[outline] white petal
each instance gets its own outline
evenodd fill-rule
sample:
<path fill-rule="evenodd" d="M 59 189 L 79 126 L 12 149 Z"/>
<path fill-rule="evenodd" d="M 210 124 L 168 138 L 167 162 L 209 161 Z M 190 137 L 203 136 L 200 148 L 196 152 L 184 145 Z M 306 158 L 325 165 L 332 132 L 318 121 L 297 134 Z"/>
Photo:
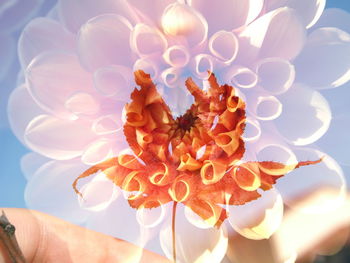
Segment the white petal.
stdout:
<path fill-rule="evenodd" d="M 87 183 L 80 187 L 79 188 L 79 192 L 83 195 L 78 197 L 80 206 L 84 209 L 95 212 L 100 212 L 104 210 L 117 198 L 121 196 L 120 191 L 117 187 L 112 180 L 108 179 L 104 173 L 102 172 L 94 175 L 92 179 Z"/>
<path fill-rule="evenodd" d="M 192 8 L 185 4 L 175 3 L 168 6 L 165 10 L 162 16 L 162 28 L 165 34 L 171 37 L 173 36 L 184 37 L 188 43 L 189 47 L 195 47 L 200 45 L 204 43 L 207 37 L 208 33 L 208 25 L 205 19 L 196 9 Z"/>
<path fill-rule="evenodd" d="M 136 19 L 135 15 L 129 6 L 126 0 L 99 0 L 98 2 L 95 0 L 78 0 L 74 1 L 68 0 L 59 0 L 59 10 L 63 21 L 70 31 L 74 32 L 74 33 L 78 31 L 80 27 L 90 19 L 96 16 L 104 14 L 114 14 L 123 16 L 131 21 L 135 21 Z"/>
<path fill-rule="evenodd" d="M 133 88 L 132 83 L 132 79 L 133 75 L 131 69 L 127 67 L 119 66 L 109 66 L 111 67 L 102 68 L 98 69 L 94 74 L 94 80 L 95 88 L 103 95 L 108 97 L 112 97 L 117 100 L 125 102 L 129 101 L 131 92 Z"/>
<path fill-rule="evenodd" d="M 90 217 L 88 222 L 87 227 L 96 231 L 122 239 L 130 242 L 137 243 L 138 239 L 139 239 L 141 234 L 139 225 L 136 219 L 136 209 L 131 208 L 128 203 L 126 199 L 124 199 L 122 194 L 119 194 L 118 198 L 110 204 L 108 208 L 103 211 L 96 213 Z"/>
<path fill-rule="evenodd" d="M 167 41 L 163 34 L 160 31 L 153 27 L 149 26 L 145 24 L 137 24 L 134 28 L 131 35 L 131 48 L 138 56 L 143 57 L 152 55 L 157 54 L 162 54 L 166 50 L 167 46 Z"/>
<path fill-rule="evenodd" d="M 255 87 L 258 82 L 258 75 L 250 69 L 248 68 L 236 65 L 235 65 L 228 67 L 223 71 L 222 76 L 223 83 L 230 83 L 235 86 L 244 89 L 249 89 Z"/>
<path fill-rule="evenodd" d="M 271 237 L 278 229 L 282 221 L 283 215 L 283 201 L 280 195 L 276 190 L 273 189 L 266 192 L 263 192 L 261 197 L 258 199 L 248 203 L 242 206 L 229 206 L 229 217 L 228 219 L 233 229 L 243 236 L 250 239 L 256 240 L 267 239 Z"/>
<path fill-rule="evenodd" d="M 220 59 L 221 60 L 226 63 L 230 63 L 235 59 L 238 52 L 239 47 L 238 40 L 236 36 L 236 35 L 231 32 L 227 31 L 219 31 L 216 33 L 210 38 L 209 43 L 209 49 L 213 55 Z"/>
<path fill-rule="evenodd" d="M 350 166 L 350 156 L 348 152 L 350 148 L 350 138 L 349 134 L 350 124 L 350 114 L 349 116 L 350 109 L 349 98 L 350 94 L 349 85 L 345 85 L 336 89 L 329 90 L 323 94 L 329 103 L 332 110 L 332 119 L 331 124 L 326 134 L 321 138 L 317 141 L 317 145 L 324 151 L 338 161 L 342 166 L 345 164 Z M 346 175 L 350 176 L 350 173 Z"/>
<path fill-rule="evenodd" d="M 139 17 L 140 21 L 146 21 L 147 23 L 151 23 L 153 22 L 155 26 L 160 26 L 161 24 L 161 17 L 166 7 L 176 1 L 174 0 L 153 0 L 151 5 L 150 3 L 146 1 L 132 0 L 128 0 L 128 1 Z"/>
<path fill-rule="evenodd" d="M 32 97 L 29 93 L 28 88 L 24 85 L 18 87 L 14 90 L 10 96 L 7 109 L 10 125 L 12 130 L 18 139 L 24 144 L 24 137 L 25 129 L 32 119 L 39 115 L 45 113 L 35 102 Z"/>
<path fill-rule="evenodd" d="M 119 134 L 123 127 L 122 116 L 122 112 L 117 112 L 120 114 L 106 115 L 102 116 L 94 121 L 92 126 L 92 130 L 98 135 L 114 134 L 117 135 Z"/>
<path fill-rule="evenodd" d="M 170 47 L 164 52 L 163 57 L 166 63 L 173 67 L 185 67 L 188 63 L 190 59 L 190 54 L 186 47 L 179 45 L 175 45 Z"/>
<path fill-rule="evenodd" d="M 309 35 L 307 43 L 301 54 L 296 58 L 295 63 L 297 75 L 297 80 L 316 88 L 326 88 L 337 87 L 345 83 L 350 80 L 350 35 L 347 33 L 336 28 L 321 28 L 314 31 Z"/>
<path fill-rule="evenodd" d="M 322 15 L 315 25 L 311 29 L 317 28 L 328 27 L 334 27 L 339 29 L 348 33 L 350 33 L 350 14 L 346 11 L 342 9 L 334 8 L 329 8 L 325 9 Z"/>
<path fill-rule="evenodd" d="M 346 195 L 346 184 L 342 170 L 338 163 L 332 158 L 326 154 L 315 149 L 302 147 L 304 148 L 296 148 L 292 150 L 296 155 L 298 161 L 314 161 L 323 158 L 320 163 L 298 168 L 286 175 L 278 181 L 277 187 L 283 198 L 285 203 L 292 208 L 298 210 L 303 213 L 310 214 L 318 214 L 329 213 L 341 205 Z M 312 202 L 306 204 L 301 201 L 301 207 L 298 206 L 298 200 L 303 196 L 319 189 L 321 192 L 319 197 Z M 333 190 L 331 195 L 326 196 L 328 197 L 322 197 L 322 189 L 327 190 Z"/>
<path fill-rule="evenodd" d="M 280 98 L 280 100 L 283 106 L 283 111 L 280 117 L 275 121 L 276 125 L 282 136 L 284 136 L 287 141 L 296 145 L 306 145 L 316 141 L 325 134 L 329 127 L 332 116 L 328 103 L 320 93 L 301 85 L 294 85 L 289 91 L 283 94 Z"/>
<path fill-rule="evenodd" d="M 90 71 L 94 71 L 101 67 L 104 67 L 112 65 L 118 65 L 131 66 L 131 51 L 129 41 L 132 27 L 128 20 L 120 16 L 112 14 L 104 14 L 91 19 L 81 27 L 78 36 L 78 51 L 83 65 Z"/>
<path fill-rule="evenodd" d="M 88 145 L 86 149 L 82 155 L 82 162 L 88 165 L 94 165 L 100 163 L 105 160 L 114 157 L 117 153 L 114 151 L 113 146 L 113 142 L 112 140 L 104 139 L 99 139 Z"/>
<path fill-rule="evenodd" d="M 154 61 L 149 58 L 141 58 L 136 61 L 133 67 L 133 71 L 140 70 L 142 70 L 148 74 L 150 74 L 151 79 L 153 79 L 153 80 L 158 78 L 159 74 L 160 65 Z"/>
<path fill-rule="evenodd" d="M 81 155 L 83 151 L 89 143 L 91 143 L 96 135 L 92 132 L 90 123 L 82 120 L 64 120 L 46 115 L 39 115 L 30 122 L 25 131 L 25 142 L 30 148 L 39 153 L 50 158 L 60 160 L 68 160 Z"/>
<path fill-rule="evenodd" d="M 1 1 L 0 6 L 0 32 L 12 32 L 19 29 L 33 16 L 37 13 L 44 1 L 42 0 L 29 0 L 25 1 L 11 0 L 4 0 L 6 1 Z"/>
<path fill-rule="evenodd" d="M 294 58 L 301 50 L 304 44 L 306 31 L 295 10 L 288 8 L 280 8 L 266 14 L 254 21 L 243 30 L 239 36 L 240 44 L 240 48 L 239 57 L 241 61 L 250 61 L 260 55 L 260 58 L 271 57 L 280 57 L 289 60 Z"/>
<path fill-rule="evenodd" d="M 18 45 L 18 49 L 19 57 L 21 64 L 24 69 L 28 66 L 32 59 L 41 53 L 45 51 L 54 50 L 64 50 L 73 51 L 75 48 L 75 36 L 71 33 L 66 30 L 62 25 L 57 22 L 50 19 L 44 18 L 36 18 L 29 23 L 23 30 L 19 39 Z"/>
<path fill-rule="evenodd" d="M 248 0 L 244 1 L 236 0 L 226 0 L 214 3 L 210 0 L 188 0 L 189 4 L 202 13 L 207 20 L 209 25 L 209 35 L 211 35 L 217 31 L 222 30 L 232 31 L 232 30 L 237 28 L 248 24 L 256 18 L 262 10 L 264 2 L 263 0 Z"/>
<path fill-rule="evenodd" d="M 191 61 L 191 65 L 190 65 L 193 75 L 199 79 L 208 79 L 209 75 L 208 72 L 213 72 L 214 67 L 216 63 L 216 59 L 210 55 L 204 54 L 199 54 L 194 57 Z"/>
<path fill-rule="evenodd" d="M 28 208 L 38 210 L 61 218 L 76 223 L 83 223 L 86 219 L 87 213 L 79 207 L 78 198 L 72 187 L 73 182 L 87 167 L 83 166 L 79 161 L 49 161 L 39 168 L 29 181 L 25 190 L 25 200 Z"/>
<path fill-rule="evenodd" d="M 286 6 L 292 8 L 296 10 L 303 21 L 304 25 L 308 28 L 312 27 L 315 24 L 322 14 L 322 13 L 325 8 L 326 4 L 326 0 L 309 0 L 305 1 L 293 0 L 272 0 L 274 1 L 269 0 L 267 5 L 267 9 L 270 10 Z"/>
<path fill-rule="evenodd" d="M 228 244 L 228 240 L 225 225 L 223 225 L 218 229 L 213 227 L 205 229 L 199 228 L 188 221 L 185 217 L 182 205 L 178 205 L 177 210 L 175 234 L 176 232 L 176 243 L 177 259 L 179 263 L 195 262 L 218 263 L 222 260 L 226 252 Z M 172 250 L 172 240 L 171 221 L 165 223 L 162 230 L 161 229 L 160 238 L 161 246 L 165 254 L 169 259 L 173 259 Z"/>
<path fill-rule="evenodd" d="M 276 119 L 281 115 L 283 108 L 283 104 L 274 96 L 257 96 L 256 100 L 253 105 L 253 113 L 257 119 L 266 121 L 268 120 L 272 120 Z"/>
<path fill-rule="evenodd" d="M 92 94 L 97 94 L 93 87 L 92 76 L 81 68 L 77 57 L 74 53 L 58 52 L 49 52 L 47 53 L 43 53 L 34 59 L 27 69 L 26 75 L 29 85 L 29 89 L 34 98 L 42 107 L 56 115 L 67 118 L 75 118 L 74 114 L 65 108 L 65 102 L 73 95 L 79 92 L 84 92 Z"/>
<path fill-rule="evenodd" d="M 0 59 L 1 57 L 0 64 L 0 82 L 6 76 L 9 71 L 10 68 L 15 59 L 15 42 L 13 38 L 9 36 L 5 35 L 0 35 L 0 41 L 1 45 L 0 50 Z"/>
<path fill-rule="evenodd" d="M 268 58 L 258 62 L 256 71 L 259 79 L 259 84 L 268 92 L 275 95 L 284 93 L 290 88 L 294 81 L 295 77 L 295 69 L 293 65 L 289 61 L 277 58 Z"/>
<path fill-rule="evenodd" d="M 34 152 L 31 152 L 26 154 L 21 158 L 20 163 L 22 173 L 23 173 L 27 180 L 31 180 L 31 179 L 37 170 L 43 165 L 49 161 L 49 159 L 45 157 Z"/>

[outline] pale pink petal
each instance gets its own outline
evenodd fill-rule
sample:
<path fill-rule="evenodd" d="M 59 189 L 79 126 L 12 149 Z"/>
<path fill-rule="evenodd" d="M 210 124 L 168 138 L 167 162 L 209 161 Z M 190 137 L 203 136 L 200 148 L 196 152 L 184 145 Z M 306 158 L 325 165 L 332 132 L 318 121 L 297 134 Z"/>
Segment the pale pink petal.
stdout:
<path fill-rule="evenodd" d="M 35 102 L 29 92 L 28 88 L 24 85 L 18 87 L 14 90 L 10 96 L 7 109 L 9 122 L 12 130 L 18 139 L 24 144 L 24 136 L 25 130 L 30 121 L 37 116 L 44 113 L 44 112 Z"/>
<path fill-rule="evenodd" d="M 96 231 L 104 233 L 130 242 L 137 243 L 138 239 L 139 239 L 141 234 L 140 227 L 136 219 L 136 209 L 131 208 L 128 203 L 126 199 L 124 199 L 122 194 L 120 193 L 117 199 L 109 205 L 107 209 L 98 213 L 93 214 L 88 220 L 87 227 Z"/>
<path fill-rule="evenodd" d="M 258 199 L 241 206 L 228 206 L 229 216 L 228 221 L 236 232 L 249 239 L 257 240 L 268 239 L 277 231 L 282 221 L 283 215 L 283 201 L 281 195 L 274 189 L 262 193 L 262 196 Z"/>
<path fill-rule="evenodd" d="M 143 57 L 152 55 L 157 54 L 162 54 L 166 50 L 167 46 L 167 41 L 164 35 L 160 31 L 153 27 L 149 26 L 145 24 L 137 24 L 134 28 L 131 35 L 131 48 L 138 56 Z"/>
<path fill-rule="evenodd" d="M 87 146 L 81 158 L 83 163 L 90 165 L 94 165 L 100 163 L 105 160 L 119 155 L 119 152 L 128 147 L 126 142 L 123 143 L 123 139 L 124 135 L 120 132 L 119 134 L 115 133 L 113 138 L 104 138 L 98 139 Z M 120 139 L 117 137 L 122 137 Z"/>
<path fill-rule="evenodd" d="M 49 161 L 51 161 L 46 157 L 45 157 L 34 152 L 31 152 L 21 157 L 20 164 L 21 170 L 27 180 L 31 180 L 31 179 L 37 170 L 43 165 Z"/>
<path fill-rule="evenodd" d="M 92 142 L 96 136 L 91 129 L 91 123 L 79 119 L 77 120 L 63 120 L 47 115 L 39 115 L 30 122 L 25 131 L 25 142 L 32 150 L 50 158 L 60 160 L 68 160 L 80 156 L 88 144 Z"/>
<path fill-rule="evenodd" d="M 331 88 L 340 86 L 350 80 L 350 35 L 347 33 L 336 28 L 319 28 L 311 33 L 308 38 L 305 48 L 297 58 L 294 63 L 296 67 L 297 77 L 297 81 L 299 81 L 309 85 L 315 88 Z"/>
<path fill-rule="evenodd" d="M 322 214 L 331 212 L 342 204 L 346 195 L 346 183 L 342 169 L 339 165 L 333 158 L 321 151 L 311 148 L 296 148 L 292 150 L 296 155 L 298 160 L 318 160 L 319 158 L 323 158 L 319 164 L 307 166 L 300 169 L 296 169 L 285 176 L 278 181 L 277 188 L 281 194 L 286 205 L 303 213 L 308 214 L 318 214 L 322 217 Z M 320 191 L 320 195 L 312 201 L 305 204 L 301 204 L 298 202 L 299 198 L 317 190 Z M 326 197 L 322 195 L 322 190 L 333 190 Z"/>
<path fill-rule="evenodd" d="M 15 59 L 15 43 L 14 39 L 10 36 L 4 35 L 0 35 L 0 41 L 1 45 L 0 50 L 0 82 L 6 76 L 9 71 L 10 68 Z"/>
<path fill-rule="evenodd" d="M 256 70 L 259 80 L 259 84 L 268 92 L 275 95 L 284 93 L 290 88 L 294 81 L 295 77 L 295 69 L 293 65 L 288 61 L 283 59 L 277 58 L 269 58 L 261 60 L 257 64 Z"/>
<path fill-rule="evenodd" d="M 114 134 L 117 136 L 123 136 L 123 134 L 119 134 L 123 127 L 122 116 L 122 111 L 115 111 L 119 113 L 111 115 L 105 115 L 93 121 L 92 130 L 98 135 L 103 135 Z"/>
<path fill-rule="evenodd" d="M 238 39 L 237 39 L 236 35 L 231 32 L 227 31 L 219 31 L 216 33 L 210 38 L 209 43 L 209 49 L 211 53 L 219 59 L 226 63 L 230 63 L 235 59 L 239 49 Z"/>
<path fill-rule="evenodd" d="M 175 231 L 176 235 L 176 242 L 177 260 L 180 262 L 205 262 L 218 263 L 222 260 L 226 253 L 228 242 L 226 227 L 223 225 L 219 228 L 209 227 L 211 228 L 199 228 L 197 223 L 193 224 L 193 220 L 189 221 L 187 219 L 184 215 L 184 210 L 182 204 L 177 205 L 176 223 L 176 227 Z M 165 222 L 160 233 L 160 240 L 161 246 L 167 258 L 171 259 L 173 258 L 172 251 L 172 241 L 171 220 Z"/>
<path fill-rule="evenodd" d="M 340 29 L 345 32 L 350 33 L 350 14 L 346 11 L 342 9 L 334 8 L 327 8 L 329 9 L 325 9 L 322 15 L 315 25 L 311 29 L 317 28 L 328 27 L 334 27 Z"/>
<path fill-rule="evenodd" d="M 295 0 L 268 0 L 267 3 L 267 10 L 271 10 L 282 7 L 289 7 L 295 9 L 298 13 L 298 14 L 301 18 L 305 26 L 308 28 L 312 27 L 317 21 L 320 17 L 325 8 L 326 4 L 326 0 L 309 0 L 305 1 Z"/>
<path fill-rule="evenodd" d="M 94 115 L 98 113 L 100 109 L 100 105 L 98 101 L 92 96 L 90 94 L 84 93 L 77 93 L 66 100 L 65 106 L 67 109 L 73 113 L 78 116 L 83 115 Z"/>
<path fill-rule="evenodd" d="M 34 57 L 45 51 L 54 50 L 62 50 L 73 51 L 75 48 L 75 36 L 71 33 L 66 30 L 62 25 L 57 22 L 50 19 L 44 18 L 36 18 L 29 23 L 23 30 L 19 39 L 18 46 L 18 53 L 22 68 L 26 68 Z"/>
<path fill-rule="evenodd" d="M 82 92 L 88 93 L 95 96 L 97 93 L 93 87 L 92 75 L 82 69 L 76 55 L 72 53 L 62 52 L 45 52 L 35 58 L 28 67 L 26 73 L 27 80 L 29 85 L 29 89 L 35 100 L 43 107 L 55 115 L 71 119 L 76 118 L 75 114 L 68 110 L 65 105 L 67 100 L 77 93 Z"/>
<path fill-rule="evenodd" d="M 161 17 L 165 8 L 169 5 L 176 1 L 174 0 L 153 0 L 151 5 L 150 3 L 146 1 L 132 0 L 128 0 L 128 3 L 130 3 L 130 5 L 134 10 L 138 16 L 140 21 L 145 21 L 148 23 L 152 23 L 156 26 L 160 26 L 161 24 Z"/>
<path fill-rule="evenodd" d="M 109 66 L 111 67 L 102 68 L 98 69 L 94 74 L 94 82 L 96 90 L 103 95 L 107 97 L 111 97 L 116 100 L 125 102 L 129 101 L 131 92 L 134 88 L 132 84 L 133 76 L 132 70 L 130 68 L 121 66 Z"/>
<path fill-rule="evenodd" d="M 259 14 L 263 8 L 264 0 L 247 0 L 243 1 L 239 0 L 227 0 L 216 2 L 209 0 L 189 0 L 189 4 L 196 9 L 202 13 L 208 22 L 209 26 L 209 35 L 211 35 L 217 31 L 222 30 L 232 31 L 232 30 L 248 24 L 256 18 Z"/>
<path fill-rule="evenodd" d="M 175 45 L 170 47 L 164 52 L 163 57 L 166 63 L 173 67 L 185 67 L 188 63 L 190 59 L 190 54 L 186 47 L 179 45 Z"/>
<path fill-rule="evenodd" d="M 132 61 L 131 55 L 132 55 L 129 42 L 132 27 L 128 20 L 120 16 L 112 14 L 105 14 L 96 17 L 90 20 L 81 27 L 78 36 L 78 51 L 83 65 L 90 71 L 94 71 L 101 67 L 104 67 L 112 65 L 119 65 L 130 66 Z"/>
<path fill-rule="evenodd" d="M 28 0 L 24 1 L 12 0 L 3 0 L 0 4 L 0 32 L 11 32 L 20 29 L 30 18 L 36 14 L 41 6 L 45 0 Z"/>
<path fill-rule="evenodd" d="M 79 207 L 78 198 L 72 187 L 73 182 L 87 167 L 81 164 L 80 161 L 50 161 L 41 166 L 31 178 L 27 184 L 25 192 L 25 200 L 28 208 L 38 210 L 61 218 L 76 223 L 81 223 L 85 221 L 88 213 Z"/>
<path fill-rule="evenodd" d="M 185 4 L 175 3 L 168 6 L 164 11 L 161 22 L 163 31 L 169 38 L 176 37 L 188 43 L 189 47 L 197 47 L 205 43 L 208 35 L 208 24 L 204 17 L 195 9 Z"/>
<path fill-rule="evenodd" d="M 90 19 L 96 16 L 104 14 L 113 14 L 120 15 L 126 18 L 131 21 L 135 21 L 136 19 L 135 15 L 126 0 L 99 0 L 97 3 L 96 0 L 77 0 L 73 1 L 69 0 L 59 0 L 59 10 L 63 21 L 69 30 L 75 33 L 80 29 L 80 27 Z"/>
<path fill-rule="evenodd" d="M 258 75 L 250 69 L 248 68 L 236 65 L 234 65 L 224 69 L 222 73 L 222 77 L 223 83 L 229 84 L 229 83 L 237 87 L 244 89 L 248 89 L 252 88 L 256 86 L 258 82 Z"/>
<path fill-rule="evenodd" d="M 283 106 L 283 110 L 281 116 L 275 120 L 275 123 L 282 136 L 284 136 L 287 141 L 296 145 L 306 145 L 316 141 L 325 134 L 329 127 L 331 121 L 332 115 L 328 104 L 324 97 L 318 92 L 301 85 L 294 85 L 289 91 L 280 96 L 280 100 Z"/>
<path fill-rule="evenodd" d="M 239 35 L 240 45 L 239 60 L 246 63 L 258 57 L 262 58 L 269 57 L 280 57 L 288 60 L 292 59 L 299 54 L 304 44 L 306 33 L 304 26 L 302 23 L 295 10 L 288 8 L 280 8 L 266 14 L 254 21 L 243 30 Z"/>
<path fill-rule="evenodd" d="M 141 58 L 136 61 L 133 67 L 133 71 L 140 70 L 142 70 L 148 74 L 150 74 L 151 79 L 157 79 L 160 73 L 159 71 L 160 67 L 157 63 L 149 58 Z"/>

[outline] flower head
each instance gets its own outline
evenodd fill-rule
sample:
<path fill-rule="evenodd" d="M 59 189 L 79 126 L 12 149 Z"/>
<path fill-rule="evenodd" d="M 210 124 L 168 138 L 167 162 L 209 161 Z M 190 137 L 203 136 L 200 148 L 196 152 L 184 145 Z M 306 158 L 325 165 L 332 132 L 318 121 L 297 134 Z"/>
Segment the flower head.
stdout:
<path fill-rule="evenodd" d="M 203 219 L 213 225 L 220 225 L 226 216 L 234 229 L 246 236 L 258 239 L 270 237 L 282 220 L 283 200 L 290 205 L 291 196 L 320 181 L 335 184 L 338 190 L 335 200 L 344 193 L 344 179 L 337 163 L 314 145 L 328 130 L 332 117 L 330 106 L 318 89 L 336 87 L 348 81 L 350 35 L 340 29 L 324 27 L 324 21 L 317 25 L 326 1 L 225 0 L 215 3 L 209 0 L 174 1 L 170 0 L 139 1 L 133 0 L 72 1 L 60 0 L 48 17 L 33 20 L 26 26 L 19 40 L 19 57 L 26 79 L 12 94 L 9 104 L 9 116 L 12 127 L 19 139 L 33 151 L 23 159 L 23 166 L 29 180 L 26 191 L 28 207 L 40 209 L 76 222 L 87 222 L 88 226 L 143 245 L 156 234 L 150 233 L 158 227 L 168 226 L 165 221 L 168 213 L 166 202 L 175 201 L 185 204 L 185 219 L 178 229 L 189 222 L 209 235 L 212 243 L 205 243 L 203 251 L 191 256 L 183 249 L 182 260 L 191 262 L 201 257 L 208 246 L 219 253 L 211 262 L 222 260 L 227 244 L 224 225 L 217 229 L 208 229 L 203 224 Z M 250 209 L 247 219 L 275 217 L 269 223 L 259 227 L 236 224 L 245 212 L 234 210 L 256 204 L 261 198 L 241 206 L 225 206 L 225 204 L 243 204 L 261 195 L 266 198 L 272 191 L 261 192 L 259 188 L 268 189 L 286 172 L 292 173 L 280 179 L 272 206 L 264 207 L 262 216 L 249 214 L 260 209 Z M 123 194 L 136 210 L 139 227 L 124 232 L 117 224 L 122 214 L 129 221 L 137 219 L 129 215 L 136 211 L 124 205 Z M 82 177 L 98 173 L 80 189 L 83 199 L 77 197 L 70 187 L 78 174 Z M 325 156 L 321 163 L 294 170 L 305 163 L 297 161 L 317 160 Z M 164 227 L 161 232 L 162 249 L 167 253 L 166 231 Z M 136 89 L 132 72 L 136 72 L 136 84 L 141 89 Z M 270 210 L 276 207 L 278 211 L 275 216 Z M 195 212 L 190 215 L 187 208 Z M 159 216 L 152 215 L 160 210 Z"/>

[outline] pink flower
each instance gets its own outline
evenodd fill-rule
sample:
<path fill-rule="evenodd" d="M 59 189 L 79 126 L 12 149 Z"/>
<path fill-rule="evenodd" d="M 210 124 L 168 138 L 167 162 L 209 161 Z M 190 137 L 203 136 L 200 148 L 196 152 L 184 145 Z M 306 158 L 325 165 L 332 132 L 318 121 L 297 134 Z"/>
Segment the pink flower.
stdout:
<path fill-rule="evenodd" d="M 121 192 L 101 173 L 81 188 L 85 198 L 79 200 L 70 185 L 78 175 L 90 166 L 129 150 L 122 129 L 124 120 L 123 109 L 134 87 L 133 71 L 141 69 L 150 74 L 174 115 L 180 115 L 193 103 L 183 84 L 185 79 L 191 77 L 198 83 L 207 85 L 208 70 L 215 73 L 219 82 L 235 86 L 247 106 L 247 126 L 244 137 L 247 149 L 245 161 L 272 160 L 288 164 L 301 160 L 314 160 L 326 155 L 322 164 L 291 173 L 277 186 L 278 190 L 266 192 L 263 198 L 241 207 L 231 207 L 229 220 L 234 230 L 249 238 L 257 239 L 268 238 L 277 230 L 283 216 L 283 200 L 287 205 L 292 198 L 319 181 L 336 185 L 339 190 L 334 198 L 333 205 L 344 192 L 344 180 L 341 169 L 335 161 L 313 145 L 324 135 L 330 126 L 332 114 L 326 99 L 318 90 L 337 87 L 350 80 L 350 35 L 336 27 L 323 27 L 324 17 L 317 23 L 324 9 L 325 1 L 319 0 L 304 1 L 292 0 L 227 0 L 216 2 L 204 0 L 175 1 L 171 0 L 138 1 L 133 0 L 74 1 L 60 0 L 47 17 L 32 20 L 23 31 L 18 44 L 19 57 L 26 79 L 13 93 L 9 102 L 9 116 L 13 131 L 21 141 L 33 151 L 23 158 L 22 165 L 28 181 L 25 196 L 29 207 L 45 211 L 77 223 L 85 223 L 89 228 L 108 233 L 159 251 L 158 242 L 153 242 L 160 231 L 161 248 L 171 258 L 171 238 L 168 219 L 169 207 L 165 206 L 158 209 L 135 211 L 129 208 Z M 179 215 L 178 241 L 179 261 L 184 262 L 220 262 L 227 249 L 227 225 L 217 229 L 211 228 L 185 208 Z M 198 243 L 198 250 L 188 250 L 189 244 Z M 325 17 L 334 11 L 325 12 Z M 323 206 L 322 202 L 312 207 Z"/>

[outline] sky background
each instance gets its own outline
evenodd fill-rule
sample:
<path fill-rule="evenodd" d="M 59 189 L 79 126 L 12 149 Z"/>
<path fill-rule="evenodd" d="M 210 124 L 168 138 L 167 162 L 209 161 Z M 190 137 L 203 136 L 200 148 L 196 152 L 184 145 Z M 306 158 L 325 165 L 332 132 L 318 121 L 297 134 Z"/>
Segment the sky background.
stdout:
<path fill-rule="evenodd" d="M 19 69 L 17 58 L 17 56 L 4 80 L 0 81 L 0 207 L 25 207 L 24 196 L 24 192 L 26 181 L 22 174 L 20 167 L 20 158 L 29 151 L 18 141 L 9 128 L 6 111 L 6 107 L 9 94 L 16 84 L 16 73 Z M 335 7 L 344 9 L 350 13 L 350 0 L 327 0 L 327 8 Z M 45 14 L 55 1 L 53 0 L 45 0 L 43 5 L 39 12 L 39 16 Z M 20 33 L 20 29 L 11 34 L 16 41 Z M 346 84 L 344 88 L 350 88 L 350 84 Z M 16 49 L 16 45 L 14 44 L 12 49 Z M 18 0 L 24 2 L 28 0 Z M 303 2 L 308 0 L 299 0 Z M 2 59 L 0 51 L 0 60 Z M 0 43 L 0 50 L 1 48 L 1 41 Z M 335 100 L 333 103 L 337 103 Z"/>

